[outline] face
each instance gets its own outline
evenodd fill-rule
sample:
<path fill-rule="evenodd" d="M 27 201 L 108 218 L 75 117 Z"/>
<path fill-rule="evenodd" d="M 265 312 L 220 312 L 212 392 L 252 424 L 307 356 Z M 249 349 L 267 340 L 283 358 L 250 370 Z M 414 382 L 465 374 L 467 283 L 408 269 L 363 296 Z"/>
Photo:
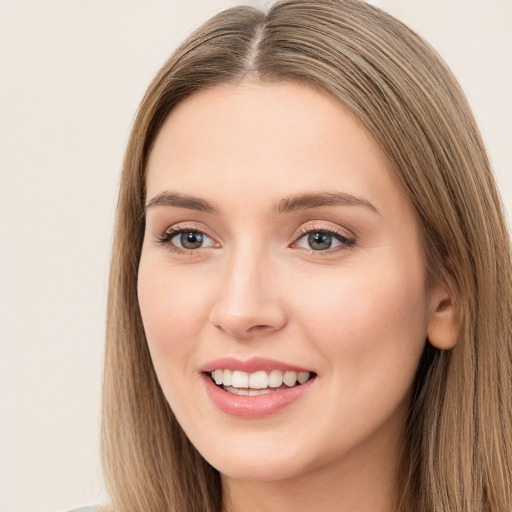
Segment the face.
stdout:
<path fill-rule="evenodd" d="M 139 303 L 153 363 L 165 396 L 186 434 L 203 456 L 225 476 L 254 480 L 279 480 L 354 463 L 365 458 L 395 455 L 402 436 L 411 386 L 424 345 L 433 307 L 427 286 L 417 221 L 380 148 L 339 102 L 307 87 L 291 83 L 267 84 L 249 82 L 236 86 L 221 86 L 197 93 L 179 104 L 167 119 L 156 140 L 148 165 L 146 228 L 139 271 Z"/>

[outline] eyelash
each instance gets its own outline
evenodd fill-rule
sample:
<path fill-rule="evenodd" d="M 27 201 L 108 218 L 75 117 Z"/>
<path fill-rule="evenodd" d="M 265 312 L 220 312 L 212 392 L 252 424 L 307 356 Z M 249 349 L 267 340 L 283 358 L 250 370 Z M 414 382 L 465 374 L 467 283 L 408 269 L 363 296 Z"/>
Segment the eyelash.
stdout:
<path fill-rule="evenodd" d="M 175 237 L 183 233 L 197 233 L 202 235 L 212 240 L 214 240 L 204 232 L 194 227 L 185 227 L 178 225 L 170 228 L 157 237 L 156 243 L 159 245 L 165 246 L 172 252 L 189 256 L 194 256 L 197 252 L 198 249 L 187 249 L 176 246 L 170 241 Z"/>
<path fill-rule="evenodd" d="M 318 233 L 330 235 L 335 239 L 340 242 L 340 246 L 323 250 L 305 249 L 311 254 L 317 256 L 328 256 L 344 250 L 349 249 L 354 246 L 356 242 L 355 238 L 347 235 L 347 234 L 335 229 L 331 227 L 311 226 L 306 225 L 306 226 L 300 228 L 299 232 L 295 238 L 293 245 L 297 244 L 299 241 L 307 235 L 314 233 Z"/>
<path fill-rule="evenodd" d="M 313 233 L 318 233 L 330 235 L 338 241 L 341 245 L 337 247 L 324 250 L 303 249 L 316 256 L 323 256 L 330 255 L 339 251 L 348 249 L 354 246 L 356 242 L 355 238 L 351 237 L 346 234 L 331 227 L 324 227 L 312 226 L 310 227 L 302 227 L 294 239 L 293 245 L 297 244 L 304 237 Z M 212 240 L 214 240 L 204 232 L 194 227 L 185 227 L 178 225 L 167 230 L 157 237 L 156 244 L 166 246 L 172 252 L 192 256 L 196 255 L 199 249 L 206 249 L 202 247 L 196 249 L 185 249 L 175 245 L 170 241 L 176 236 L 187 232 L 200 234 Z"/>

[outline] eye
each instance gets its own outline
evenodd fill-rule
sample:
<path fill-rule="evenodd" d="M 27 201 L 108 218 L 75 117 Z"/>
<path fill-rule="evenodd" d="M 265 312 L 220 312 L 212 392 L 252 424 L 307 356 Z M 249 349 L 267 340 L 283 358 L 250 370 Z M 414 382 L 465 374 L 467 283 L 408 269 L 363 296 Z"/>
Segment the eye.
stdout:
<path fill-rule="evenodd" d="M 196 231 L 186 231 L 181 233 L 174 236 L 171 240 L 172 243 L 180 247 L 187 249 L 197 249 L 203 246 L 203 243 L 207 243 L 208 240 L 210 240 L 206 235 L 200 232 Z"/>
<path fill-rule="evenodd" d="M 319 252 L 327 252 L 327 251 L 350 247 L 354 245 L 355 240 L 342 233 L 332 229 L 312 229 L 302 232 L 302 236 L 295 242 L 295 246 Z"/>
<path fill-rule="evenodd" d="M 177 226 L 176 227 L 169 229 L 158 238 L 157 243 L 159 244 L 168 246 L 170 250 L 181 251 L 192 251 L 213 246 L 214 242 L 208 235 L 198 230 L 187 228 L 181 228 Z"/>

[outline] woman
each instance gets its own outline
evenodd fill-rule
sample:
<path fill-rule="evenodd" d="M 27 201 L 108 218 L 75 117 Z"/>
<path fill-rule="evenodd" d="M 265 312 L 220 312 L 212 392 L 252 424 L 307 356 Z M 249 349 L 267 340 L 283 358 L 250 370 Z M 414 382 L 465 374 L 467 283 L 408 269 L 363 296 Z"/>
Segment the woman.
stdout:
<path fill-rule="evenodd" d="M 127 149 L 120 192 L 111 274 L 103 413 L 103 460 L 114 510 L 238 511 L 309 510 L 506 512 L 512 509 L 512 424 L 511 271 L 509 238 L 486 154 L 465 97 L 447 67 L 426 43 L 390 15 L 356 0 L 285 1 L 275 4 L 267 14 L 242 6 L 219 14 L 188 38 L 158 73 L 143 99 Z"/>

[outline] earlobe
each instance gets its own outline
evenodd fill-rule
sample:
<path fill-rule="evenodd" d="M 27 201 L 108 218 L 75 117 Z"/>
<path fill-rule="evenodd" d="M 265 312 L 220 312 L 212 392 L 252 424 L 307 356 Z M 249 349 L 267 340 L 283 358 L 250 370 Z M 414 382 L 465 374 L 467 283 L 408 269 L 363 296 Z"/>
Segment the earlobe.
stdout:
<path fill-rule="evenodd" d="M 428 339 L 431 345 L 441 350 L 447 350 L 451 349 L 457 344 L 460 333 L 460 327 L 459 316 L 455 301 L 455 294 L 451 286 L 443 284 L 436 287 L 431 296 L 431 312 L 427 332 Z"/>

